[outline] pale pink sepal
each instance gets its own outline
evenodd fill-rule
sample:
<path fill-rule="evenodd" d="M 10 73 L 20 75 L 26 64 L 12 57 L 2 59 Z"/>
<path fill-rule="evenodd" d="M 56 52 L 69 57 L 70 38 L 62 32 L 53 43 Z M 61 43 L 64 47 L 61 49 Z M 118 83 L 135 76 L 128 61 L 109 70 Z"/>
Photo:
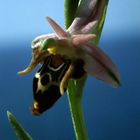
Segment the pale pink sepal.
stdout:
<path fill-rule="evenodd" d="M 115 87 L 118 87 L 120 84 L 120 78 L 119 73 L 116 67 L 111 60 L 102 50 L 97 47 L 96 47 L 88 44 L 81 47 L 85 50 L 85 52 L 88 54 L 84 56 L 85 65 L 84 68 L 87 73 L 92 75 L 96 78 L 110 84 Z"/>
<path fill-rule="evenodd" d="M 46 17 L 46 18 L 48 22 L 54 30 L 58 36 L 58 37 L 62 38 L 67 37 L 67 33 L 57 24 L 54 20 L 49 17 Z"/>

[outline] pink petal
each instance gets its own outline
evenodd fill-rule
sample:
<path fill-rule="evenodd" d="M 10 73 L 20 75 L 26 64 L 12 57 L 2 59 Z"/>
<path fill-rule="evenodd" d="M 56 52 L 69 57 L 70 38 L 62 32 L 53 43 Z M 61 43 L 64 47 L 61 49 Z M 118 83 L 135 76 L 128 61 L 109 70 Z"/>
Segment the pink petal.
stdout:
<path fill-rule="evenodd" d="M 90 33 L 93 31 L 94 31 L 94 30 L 98 24 L 98 21 L 96 20 L 91 22 L 90 22 L 85 26 L 81 29 L 81 33 L 85 34 Z"/>
<path fill-rule="evenodd" d="M 72 41 L 73 45 L 82 45 L 82 44 L 90 41 L 96 38 L 96 35 L 92 34 L 76 34 L 78 35 L 73 35 L 72 37 Z"/>
<path fill-rule="evenodd" d="M 120 77 L 118 71 L 113 63 L 109 57 L 100 49 L 94 46 L 90 45 L 87 44 L 87 45 L 82 46 L 82 47 L 85 51 L 87 54 L 84 58 L 85 64 L 84 68 L 86 72 L 92 75 L 98 79 L 110 84 L 115 87 L 118 87 L 120 84 Z"/>

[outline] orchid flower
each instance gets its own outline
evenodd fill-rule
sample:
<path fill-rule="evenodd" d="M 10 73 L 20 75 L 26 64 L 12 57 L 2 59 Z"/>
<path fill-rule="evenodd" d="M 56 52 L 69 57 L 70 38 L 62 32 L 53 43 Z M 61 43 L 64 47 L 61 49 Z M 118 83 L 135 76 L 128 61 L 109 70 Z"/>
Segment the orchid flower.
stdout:
<path fill-rule="evenodd" d="M 30 72 L 39 64 L 44 64 L 46 60 L 49 56 L 53 56 L 55 62 L 57 58 L 59 61 L 63 61 L 67 58 L 70 62 L 68 69 L 63 73 L 65 73 L 62 79 L 59 83 L 58 85 L 60 89 L 60 94 L 63 95 L 67 86 L 69 80 L 72 79 L 77 79 L 72 75 L 76 74 L 75 75 L 81 72 L 82 74 L 77 78 L 80 78 L 86 74 L 87 74 L 91 75 L 97 79 L 101 80 L 113 86 L 114 87 L 118 87 L 120 84 L 120 80 L 119 73 L 115 66 L 109 57 L 100 49 L 96 46 L 90 43 L 96 39 L 96 34 L 92 34 L 91 32 L 96 28 L 101 17 L 101 13 L 105 2 L 104 0 L 97 5 L 97 1 L 95 0 L 90 1 L 92 0 L 86 2 L 86 4 L 78 14 L 81 16 L 76 17 L 71 25 L 66 31 L 61 28 L 54 20 L 49 17 L 46 18 L 48 22 L 51 26 L 54 29 L 55 33 L 42 35 L 34 39 L 32 43 L 32 59 L 30 65 L 24 70 L 18 73 L 21 75 L 24 75 Z M 38 113 L 39 108 L 39 104 L 35 101 L 34 105 L 35 111 L 34 109 L 35 114 L 39 114 L 45 110 L 46 110 L 46 108 L 39 112 Z M 50 104 L 48 108 L 53 105 L 53 103 L 58 99 L 55 99 L 51 105 Z M 91 12 L 96 13 L 91 16 Z M 36 78 L 40 76 L 38 72 L 38 75 L 36 75 Z M 85 12 L 85 9 L 88 9 L 87 12 Z M 90 15 L 90 18 L 85 18 L 85 17 L 89 17 Z M 49 80 L 51 79 L 49 74 Z M 44 87 L 42 87 L 44 93 Z M 94 10 L 92 9 L 96 9 L 96 11 Z M 84 14 L 86 13 L 86 16 Z"/>
<path fill-rule="evenodd" d="M 52 55 L 56 56 L 59 55 L 64 57 L 70 60 L 71 64 L 68 71 L 67 72 L 66 76 L 64 76 L 60 84 L 60 92 L 62 96 L 64 94 L 64 90 L 67 86 L 68 81 L 72 78 L 72 73 L 74 73 L 75 69 L 79 69 L 79 68 L 83 69 L 86 74 L 89 74 L 100 80 L 101 80 L 113 86 L 114 87 L 118 87 L 120 83 L 119 80 L 119 74 L 115 66 L 111 60 L 102 50 L 95 46 L 90 43 L 90 41 L 94 40 L 97 36 L 94 34 L 70 34 L 72 28 L 68 29 L 68 31 L 64 31 L 55 21 L 48 17 L 47 18 L 47 19 L 50 25 L 51 25 L 55 32 L 54 34 L 49 34 L 38 37 L 33 41 L 32 46 L 33 51 L 31 64 L 25 70 L 20 72 L 19 74 L 21 75 L 26 74 L 30 72 L 34 69 L 36 65 L 41 64 L 43 64 L 45 59 L 49 56 Z M 81 60 L 83 64 L 82 65 L 83 68 L 75 66 L 75 63 L 79 60 Z"/>

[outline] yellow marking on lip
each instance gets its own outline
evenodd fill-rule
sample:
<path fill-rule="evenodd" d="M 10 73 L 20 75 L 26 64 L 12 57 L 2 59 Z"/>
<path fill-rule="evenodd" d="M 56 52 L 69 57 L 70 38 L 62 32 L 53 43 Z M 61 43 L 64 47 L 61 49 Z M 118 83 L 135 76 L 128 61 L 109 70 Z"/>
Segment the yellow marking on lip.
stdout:
<path fill-rule="evenodd" d="M 37 101 L 34 101 L 34 107 L 35 109 L 39 109 L 39 106 Z"/>
<path fill-rule="evenodd" d="M 52 47 L 47 49 L 50 54 L 56 55 L 57 53 L 57 48 L 56 47 Z"/>

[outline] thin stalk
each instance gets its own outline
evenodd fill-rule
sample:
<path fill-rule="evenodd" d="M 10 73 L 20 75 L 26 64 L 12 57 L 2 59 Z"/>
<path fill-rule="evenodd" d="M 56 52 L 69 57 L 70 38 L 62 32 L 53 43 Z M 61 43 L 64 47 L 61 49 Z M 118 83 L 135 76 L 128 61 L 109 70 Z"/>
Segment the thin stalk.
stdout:
<path fill-rule="evenodd" d="M 88 136 L 84 119 L 82 109 L 82 100 L 83 90 L 87 76 L 85 76 L 85 77 L 79 80 L 73 80 L 69 81 L 68 88 L 68 98 L 70 110 L 72 121 L 76 138 L 76 140 L 87 140 L 89 139 Z M 73 15 L 75 15 L 76 11 L 76 9 L 75 10 L 74 8 L 74 13 L 71 14 L 71 16 L 69 15 L 71 12 L 71 7 L 74 6 L 75 8 L 77 7 L 78 9 L 78 1 L 73 2 L 70 0 L 65 0 L 65 24 L 67 29 L 69 27 L 71 23 L 74 18 Z M 104 24 L 105 18 L 108 2 L 108 0 L 106 0 L 106 5 L 105 5 L 103 13 L 98 25 L 94 32 L 96 35 L 97 36 L 95 41 L 91 42 L 95 45 L 98 46 L 98 45 L 100 38 L 102 30 Z M 74 5 L 75 3 L 75 6 Z"/>
<path fill-rule="evenodd" d="M 77 140 L 88 140 L 88 137 L 85 125 L 82 109 L 82 95 L 83 89 L 86 79 L 87 76 L 86 76 L 80 80 L 77 81 L 73 80 L 70 81 L 68 87 L 68 97 L 70 109 L 73 125 L 75 133 L 76 139 Z"/>

